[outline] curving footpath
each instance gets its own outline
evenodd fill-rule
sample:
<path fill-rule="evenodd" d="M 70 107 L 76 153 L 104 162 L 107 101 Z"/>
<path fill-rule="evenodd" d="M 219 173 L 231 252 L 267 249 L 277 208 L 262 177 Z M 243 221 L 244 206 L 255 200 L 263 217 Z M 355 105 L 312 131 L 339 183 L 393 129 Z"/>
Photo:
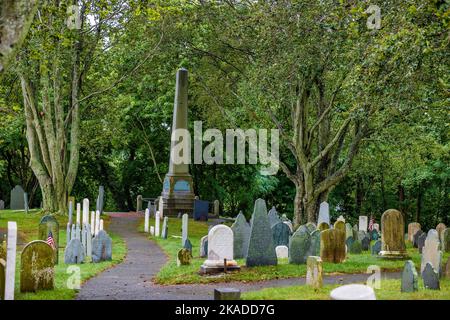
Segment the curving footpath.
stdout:
<path fill-rule="evenodd" d="M 212 299 L 214 289 L 222 286 L 238 288 L 243 292 L 257 290 L 270 287 L 279 287 L 305 284 L 305 277 L 285 279 L 278 279 L 251 283 L 231 282 L 220 284 L 178 285 L 165 286 L 154 284 L 152 280 L 166 262 L 168 258 L 161 248 L 143 234 L 137 231 L 137 226 L 143 215 L 132 213 L 111 213 L 111 223 L 108 229 L 125 239 L 128 251 L 125 260 L 112 268 L 107 270 L 85 282 L 82 286 L 77 296 L 77 300 L 208 300 Z M 363 283 L 368 279 L 368 274 L 352 274 L 348 275 L 340 275 L 324 276 L 323 284 L 336 284 Z M 383 274 L 385 279 L 401 277 L 399 272 Z"/>

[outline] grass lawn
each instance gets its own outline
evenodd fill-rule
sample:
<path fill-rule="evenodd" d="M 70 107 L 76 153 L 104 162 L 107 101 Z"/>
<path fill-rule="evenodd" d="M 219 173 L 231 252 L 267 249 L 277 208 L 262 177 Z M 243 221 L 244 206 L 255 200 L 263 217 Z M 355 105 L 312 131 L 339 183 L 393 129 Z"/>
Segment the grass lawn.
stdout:
<path fill-rule="evenodd" d="M 340 285 L 327 285 L 320 289 L 315 289 L 308 286 L 294 286 L 279 288 L 268 288 L 257 291 L 242 293 L 242 299 L 247 300 L 329 300 L 330 292 Z M 428 290 L 424 288 L 422 279 L 419 279 L 419 291 L 411 293 L 401 293 L 401 280 L 385 280 L 381 281 L 380 289 L 375 289 L 377 300 L 450 300 L 450 279 L 441 279 L 440 285 L 442 290 Z"/>
<path fill-rule="evenodd" d="M 221 282 L 238 281 L 256 281 L 306 276 L 306 265 L 298 265 L 288 264 L 287 259 L 281 260 L 277 266 L 266 266 L 246 268 L 244 259 L 236 260 L 241 267 L 240 272 L 211 276 L 202 276 L 198 274 L 201 265 L 206 258 L 199 258 L 199 246 L 201 237 L 207 234 L 208 228 L 206 222 L 199 222 L 189 219 L 189 238 L 193 246 L 193 257 L 192 264 L 188 266 L 177 266 L 176 261 L 177 252 L 181 249 L 181 219 L 171 217 L 169 220 L 169 235 L 167 240 L 151 237 L 150 238 L 156 241 L 168 255 L 170 259 L 168 263 L 164 266 L 158 274 L 155 279 L 158 284 L 180 284 Z M 365 273 L 370 265 L 376 265 L 380 267 L 382 271 L 399 271 L 403 269 L 404 265 L 404 261 L 398 260 L 384 260 L 372 255 L 368 252 L 358 255 L 350 254 L 345 262 L 340 264 L 323 263 L 324 274 Z M 408 252 L 416 267 L 420 268 L 420 255 L 417 249 L 411 247 L 410 243 L 408 243 Z M 444 254 L 444 262 L 450 254 Z M 143 232 L 143 224 L 138 228 Z M 151 221 L 152 226 L 155 221 Z"/>
<path fill-rule="evenodd" d="M 67 217 L 61 216 L 56 216 L 60 225 L 59 242 L 59 264 L 55 266 L 55 289 L 48 291 L 39 291 L 35 293 L 20 293 L 20 253 L 24 245 L 29 242 L 37 239 L 38 233 L 38 225 L 42 215 L 38 210 L 31 210 L 29 214 L 25 214 L 24 211 L 1 210 L 0 213 L 0 229 L 7 229 L 7 221 L 17 221 L 18 233 L 24 241 L 18 240 L 16 268 L 15 299 L 20 300 L 67 300 L 74 299 L 78 291 L 67 288 L 67 281 L 74 273 L 67 273 L 67 269 L 70 265 L 64 264 L 64 248 L 66 245 L 66 233 Z M 113 260 L 96 264 L 88 262 L 83 264 L 78 265 L 80 269 L 81 282 L 85 281 L 93 276 L 110 267 L 122 261 L 126 253 L 126 247 L 123 239 L 113 234 L 109 233 L 113 241 Z M 105 215 L 101 217 L 105 223 L 104 227 L 106 231 L 109 223 L 109 217 Z"/>

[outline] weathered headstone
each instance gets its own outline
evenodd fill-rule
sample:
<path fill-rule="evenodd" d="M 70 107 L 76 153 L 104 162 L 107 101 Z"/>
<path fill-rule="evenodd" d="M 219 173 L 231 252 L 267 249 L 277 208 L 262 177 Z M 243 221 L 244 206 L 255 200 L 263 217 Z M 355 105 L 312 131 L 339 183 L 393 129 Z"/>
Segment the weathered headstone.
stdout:
<path fill-rule="evenodd" d="M 8 221 L 7 247 L 6 260 L 5 283 L 5 287 L 4 300 L 14 300 L 15 279 L 16 261 L 16 256 L 17 234 L 17 223 L 14 221 Z"/>
<path fill-rule="evenodd" d="M 220 213 L 220 204 L 219 200 L 215 200 L 213 206 L 214 204 L 214 216 L 219 217 Z"/>
<path fill-rule="evenodd" d="M 442 239 L 443 233 L 446 228 L 446 225 L 444 223 L 440 223 L 436 226 L 436 230 L 438 233 L 439 240 L 442 241 Z"/>
<path fill-rule="evenodd" d="M 400 211 L 393 209 L 389 209 L 383 213 L 381 218 L 382 232 L 382 251 L 380 251 L 380 256 L 384 258 L 389 258 L 400 259 L 407 258 L 407 255 L 404 237 L 404 222 L 402 213 Z"/>
<path fill-rule="evenodd" d="M 312 287 L 317 289 L 322 287 L 323 282 L 322 279 L 323 278 L 322 261 L 320 257 L 316 256 L 309 256 L 307 259 L 307 265 L 306 284 Z"/>
<path fill-rule="evenodd" d="M 13 210 L 23 210 L 25 209 L 24 204 L 24 190 L 20 185 L 16 185 L 11 191 L 10 198 L 10 209 Z"/>
<path fill-rule="evenodd" d="M 177 265 L 179 266 L 184 265 L 188 265 L 191 263 L 192 255 L 191 253 L 188 249 L 184 248 L 183 248 L 178 252 L 177 257 Z"/>
<path fill-rule="evenodd" d="M 89 232 L 90 227 L 89 224 L 86 227 L 87 232 L 86 233 L 86 257 L 91 258 L 92 256 L 92 243 L 93 239 L 91 234 Z"/>
<path fill-rule="evenodd" d="M 368 217 L 366 216 L 359 216 L 359 231 L 362 231 L 367 232 L 368 224 Z"/>
<path fill-rule="evenodd" d="M 415 235 L 417 231 L 421 230 L 421 226 L 420 223 L 414 222 L 408 224 L 408 240 L 412 242 L 414 242 L 414 235 Z"/>
<path fill-rule="evenodd" d="M 207 247 L 208 239 L 208 235 L 202 237 L 200 241 L 200 252 L 199 256 L 202 258 L 207 257 L 207 251 L 208 253 Z"/>
<path fill-rule="evenodd" d="M 290 239 L 289 252 L 289 263 L 294 264 L 304 264 L 307 262 L 307 258 L 310 254 L 311 242 L 311 236 L 306 226 L 302 225 L 297 230 Z"/>
<path fill-rule="evenodd" d="M 442 254 L 440 250 L 439 251 L 440 243 L 434 236 L 430 234 L 430 236 L 427 236 L 424 247 L 422 249 L 421 272 L 422 274 L 428 262 L 429 263 L 430 263 L 436 271 L 440 272 Z"/>
<path fill-rule="evenodd" d="M 424 286 L 427 289 L 436 290 L 440 290 L 440 286 L 439 275 L 437 271 L 433 268 L 432 264 L 428 262 L 425 266 L 424 271 L 423 269 L 422 275 Z"/>
<path fill-rule="evenodd" d="M 74 203 L 73 201 L 69 201 L 68 208 L 68 212 L 69 210 L 68 215 L 68 222 L 71 226 L 74 222 L 73 219 Z"/>
<path fill-rule="evenodd" d="M 272 232 L 273 236 L 274 246 L 281 246 L 279 245 L 289 246 L 289 243 L 290 229 L 286 224 L 281 221 L 276 224 L 272 226 Z"/>
<path fill-rule="evenodd" d="M 95 237 L 92 242 L 92 262 L 97 263 L 103 261 L 113 260 L 112 259 L 112 241 L 108 234 L 103 230 L 102 230 L 98 232 L 98 233 Z"/>
<path fill-rule="evenodd" d="M 182 217 L 182 244 L 183 246 L 188 236 L 188 221 L 189 217 L 188 214 L 183 214 Z"/>
<path fill-rule="evenodd" d="M 317 230 L 317 226 L 313 223 L 311 222 L 307 222 L 309 223 L 305 223 L 307 224 L 305 225 L 309 232 L 310 233 L 311 233 L 316 230 Z"/>
<path fill-rule="evenodd" d="M 442 251 L 445 252 L 450 252 L 450 228 L 446 228 L 443 233 L 442 238 Z"/>
<path fill-rule="evenodd" d="M 320 204 L 318 220 L 317 224 L 318 226 L 323 222 L 328 223 L 326 224 L 330 225 L 329 205 L 327 202 L 323 202 Z"/>
<path fill-rule="evenodd" d="M 269 210 L 268 214 L 269 220 L 271 227 L 272 227 L 277 224 L 281 222 L 281 220 L 274 206 Z"/>
<path fill-rule="evenodd" d="M 341 286 L 331 291 L 330 296 L 331 300 L 376 300 L 376 296 L 374 291 L 372 287 L 366 285 L 358 284 L 350 284 L 348 285 Z"/>
<path fill-rule="evenodd" d="M 59 241 L 59 223 L 53 215 L 46 215 L 41 218 L 39 225 L 38 238 L 40 240 L 47 241 L 50 234 L 53 238 L 54 244 L 53 252 L 54 258 L 54 264 L 58 264 Z"/>
<path fill-rule="evenodd" d="M 414 264 L 412 260 L 408 260 L 405 264 L 402 275 L 401 284 L 401 292 L 413 292 L 418 291 L 418 275 Z"/>
<path fill-rule="evenodd" d="M 64 263 L 67 264 L 80 264 L 84 262 L 85 256 L 84 249 L 82 244 L 80 240 L 74 238 L 74 239 L 70 240 L 67 245 L 65 249 L 64 256 Z"/>
<path fill-rule="evenodd" d="M 100 232 L 100 230 L 104 230 L 104 223 L 103 219 L 100 219 L 99 230 Z"/>
<path fill-rule="evenodd" d="M 351 252 L 351 248 L 353 244 L 355 241 L 353 237 L 350 237 L 346 239 L 346 242 L 347 252 Z"/>
<path fill-rule="evenodd" d="M 365 238 L 367 237 L 367 233 L 363 231 L 358 231 L 358 234 L 357 239 L 361 241 Z"/>
<path fill-rule="evenodd" d="M 361 240 L 361 242 L 362 250 L 364 251 L 368 251 L 370 246 L 370 243 L 371 241 L 369 237 L 366 237 Z"/>
<path fill-rule="evenodd" d="M 104 202 L 104 186 L 100 185 L 99 187 L 98 200 L 98 205 L 96 209 L 97 210 L 101 213 L 99 214 L 103 214 Z"/>
<path fill-rule="evenodd" d="M 96 236 L 98 233 L 100 229 L 100 211 L 97 210 L 95 213 L 95 220 L 94 235 Z"/>
<path fill-rule="evenodd" d="M 24 209 L 27 214 L 29 211 L 28 194 L 27 192 L 24 192 L 23 197 L 24 205 Z"/>
<path fill-rule="evenodd" d="M 236 268 L 238 263 L 234 260 L 233 245 L 233 232 L 229 226 L 223 225 L 216 225 L 209 231 L 208 236 L 208 258 L 204 262 L 201 268 L 201 272 L 207 273 L 211 268 Z M 224 264 L 226 259 L 226 265 Z"/>
<path fill-rule="evenodd" d="M 318 224 L 318 230 L 323 231 L 330 229 L 329 223 L 328 225 L 326 222 L 322 222 Z"/>
<path fill-rule="evenodd" d="M 54 288 L 54 249 L 44 241 L 40 240 L 36 240 L 27 244 L 22 251 L 21 256 L 20 283 L 20 292 L 35 292 L 39 290 L 50 290 Z"/>
<path fill-rule="evenodd" d="M 155 231 L 154 226 L 150 226 L 150 235 L 153 236 L 155 235 Z"/>
<path fill-rule="evenodd" d="M 437 230 L 435 229 L 430 229 L 427 233 L 427 238 L 431 239 L 432 238 L 439 242 L 440 242 L 439 234 Z"/>
<path fill-rule="evenodd" d="M 83 198 L 82 215 L 82 224 L 86 224 L 89 223 L 89 199 L 85 198 L 84 200 Z"/>
<path fill-rule="evenodd" d="M 289 258 L 289 248 L 287 246 L 283 245 L 280 245 L 275 248 L 276 254 L 278 259 L 284 259 Z"/>
<path fill-rule="evenodd" d="M 138 212 L 142 211 L 143 199 L 142 195 L 138 195 L 137 198 L 137 202 L 136 211 Z"/>
<path fill-rule="evenodd" d="M 339 220 L 334 223 L 334 229 L 335 229 L 342 230 L 340 231 L 346 232 L 346 228 L 345 223 L 341 220 Z"/>
<path fill-rule="evenodd" d="M 361 240 L 355 240 L 352 245 L 349 249 L 351 254 L 361 254 L 362 252 L 362 244 Z"/>
<path fill-rule="evenodd" d="M 377 240 L 372 246 L 371 251 L 372 255 L 378 255 L 381 250 L 382 246 L 382 244 L 381 240 Z"/>
<path fill-rule="evenodd" d="M 350 223 L 346 223 L 345 225 L 346 239 L 351 238 L 349 237 L 353 237 L 353 229 Z"/>
<path fill-rule="evenodd" d="M 345 219 L 341 214 L 337 219 L 337 221 L 341 221 L 344 222 L 344 226 L 346 221 Z"/>
<path fill-rule="evenodd" d="M 261 199 L 257 199 L 255 202 L 254 211 L 252 217 L 253 221 L 252 223 L 249 243 L 249 247 L 246 259 L 246 265 L 249 267 L 263 265 L 277 265 L 277 260 L 273 238 L 269 220 L 265 201 Z"/>
<path fill-rule="evenodd" d="M 161 238 L 166 239 L 167 239 L 168 235 L 168 218 L 166 215 L 163 220 L 163 224 L 162 229 Z"/>
<path fill-rule="evenodd" d="M 417 230 L 413 237 L 413 239 L 412 243 L 414 248 L 418 248 L 418 240 L 421 235 L 425 233 L 421 230 Z"/>
<path fill-rule="evenodd" d="M 427 233 L 422 233 L 418 238 L 417 242 L 417 246 L 419 250 L 419 253 L 422 254 L 423 248 L 424 247 L 427 236 Z"/>
<path fill-rule="evenodd" d="M 334 229 L 330 229 L 321 232 L 321 245 L 320 254 L 322 261 L 326 262 L 339 263 L 344 261 L 346 256 L 345 245 L 345 232 L 338 230 Z"/>
<path fill-rule="evenodd" d="M 89 228 L 91 235 L 91 236 L 95 236 L 96 228 L 96 216 L 94 212 L 92 210 L 90 218 L 90 230 Z"/>
<path fill-rule="evenodd" d="M 314 256 L 320 256 L 320 245 L 321 231 L 319 230 L 314 230 L 310 235 L 310 244 L 309 255 Z"/>
<path fill-rule="evenodd" d="M 208 220 L 209 208 L 209 202 L 207 201 L 198 200 L 194 200 L 194 206 L 193 215 L 193 219 L 196 221 L 206 221 Z"/>
<path fill-rule="evenodd" d="M 234 254 L 236 259 L 244 258 L 247 256 L 248 246 L 250 238 L 250 234 L 251 228 L 242 212 L 240 212 L 237 217 L 231 228 L 233 232 Z"/>
<path fill-rule="evenodd" d="M 81 212 L 81 204 L 79 203 L 77 203 L 76 210 L 76 224 L 79 225 L 81 224 L 81 218 L 80 220 Z"/>

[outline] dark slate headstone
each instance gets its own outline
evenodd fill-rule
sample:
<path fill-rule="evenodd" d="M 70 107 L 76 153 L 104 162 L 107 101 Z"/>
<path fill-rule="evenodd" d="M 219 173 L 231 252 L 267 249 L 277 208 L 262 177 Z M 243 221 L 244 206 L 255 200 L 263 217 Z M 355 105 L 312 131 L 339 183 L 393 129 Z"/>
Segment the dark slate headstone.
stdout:
<path fill-rule="evenodd" d="M 355 254 L 361 254 L 362 252 L 362 244 L 361 240 L 355 240 L 350 248 L 350 253 Z"/>
<path fill-rule="evenodd" d="M 54 260 L 55 264 L 58 264 L 59 256 L 58 257 L 59 247 L 59 224 L 56 218 L 52 215 L 46 215 L 41 218 L 39 225 L 38 238 L 40 240 L 46 241 L 51 233 L 52 238 L 53 236 L 55 246 L 54 249 Z"/>
<path fill-rule="evenodd" d="M 368 251 L 370 246 L 370 241 L 371 241 L 369 237 L 368 236 L 364 238 L 361 242 L 362 246 L 362 250 L 364 251 Z"/>
<path fill-rule="evenodd" d="M 309 255 L 311 246 L 311 236 L 306 226 L 300 226 L 290 239 L 289 252 L 289 263 L 294 264 L 306 264 L 307 259 Z"/>
<path fill-rule="evenodd" d="M 418 291 L 418 274 L 416 270 L 415 266 L 412 260 L 408 260 L 405 264 L 402 275 L 401 284 L 401 292 L 413 292 Z"/>
<path fill-rule="evenodd" d="M 377 240 L 372 246 L 371 251 L 372 255 L 378 255 L 381 250 L 382 245 L 381 240 Z"/>
<path fill-rule="evenodd" d="M 74 239 L 70 240 L 65 249 L 64 256 L 64 263 L 67 264 L 79 264 L 84 262 L 85 257 L 84 248 L 80 240 L 73 238 Z"/>
<path fill-rule="evenodd" d="M 265 265 L 277 265 L 277 258 L 271 229 L 265 201 L 261 199 L 256 199 L 254 210 L 252 217 L 252 222 L 248 253 L 246 260 L 246 267 Z"/>
<path fill-rule="evenodd" d="M 422 276 L 424 284 L 424 287 L 427 289 L 436 290 L 440 290 L 439 274 L 438 273 L 428 261 L 427 263 L 423 272 L 422 271 Z"/>
<path fill-rule="evenodd" d="M 37 240 L 27 244 L 22 251 L 21 255 L 20 278 L 20 292 L 35 292 L 39 290 L 50 290 L 54 288 L 54 261 L 53 249 L 45 241 Z"/>
<path fill-rule="evenodd" d="M 245 217 L 241 211 L 237 217 L 231 228 L 233 232 L 234 259 L 238 259 L 247 257 L 248 246 L 250 238 L 250 234 L 251 228 Z"/>
<path fill-rule="evenodd" d="M 208 219 L 209 203 L 208 201 L 198 200 L 194 200 L 194 205 L 193 216 L 194 220 L 199 221 L 207 221 Z"/>
<path fill-rule="evenodd" d="M 192 244 L 189 239 L 186 239 L 184 246 L 184 248 L 190 251 L 192 255 L 192 248 L 193 248 Z"/>
<path fill-rule="evenodd" d="M 427 237 L 427 233 L 424 233 L 420 235 L 417 242 L 417 246 L 419 250 L 420 255 L 422 252 L 422 250 L 425 244 L 425 241 Z"/>
<path fill-rule="evenodd" d="M 274 243 L 275 248 L 276 247 L 281 245 L 288 246 L 289 248 L 289 243 L 290 229 L 288 225 L 280 221 L 272 227 L 272 231 Z"/>
<path fill-rule="evenodd" d="M 24 202 L 24 190 L 21 186 L 17 185 L 11 190 L 10 201 L 10 209 L 13 210 L 23 210 L 25 209 Z"/>
<path fill-rule="evenodd" d="M 310 234 L 311 238 L 311 241 L 309 253 L 310 256 L 320 256 L 320 234 L 321 234 L 320 230 L 315 230 Z"/>
<path fill-rule="evenodd" d="M 281 222 L 281 220 L 275 208 L 276 207 L 271 207 L 273 208 L 269 210 L 268 215 L 271 228 L 272 227 L 280 222 Z"/>
<path fill-rule="evenodd" d="M 112 241 L 108 234 L 104 230 L 100 230 L 97 235 L 92 241 L 92 262 L 97 263 L 103 261 L 112 260 Z"/>
<path fill-rule="evenodd" d="M 421 230 L 419 230 L 414 234 L 413 238 L 413 242 L 412 243 L 414 248 L 418 248 L 419 237 L 423 234 L 425 233 Z"/>
<path fill-rule="evenodd" d="M 354 242 L 354 238 L 352 237 L 350 237 L 346 239 L 346 243 L 347 249 L 350 253 L 350 250 Z"/>

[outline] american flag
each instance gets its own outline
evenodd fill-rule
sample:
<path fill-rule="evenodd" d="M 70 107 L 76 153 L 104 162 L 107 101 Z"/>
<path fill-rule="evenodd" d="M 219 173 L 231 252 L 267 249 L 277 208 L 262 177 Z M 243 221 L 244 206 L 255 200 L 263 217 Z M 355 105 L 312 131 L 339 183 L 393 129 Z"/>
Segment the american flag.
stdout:
<path fill-rule="evenodd" d="M 49 231 L 48 237 L 46 241 L 46 243 L 52 247 L 52 249 L 55 249 L 55 244 L 52 233 L 53 232 Z"/>
<path fill-rule="evenodd" d="M 374 221 L 375 223 L 373 216 L 371 216 L 368 227 L 369 231 L 372 231 L 374 226 Z"/>

